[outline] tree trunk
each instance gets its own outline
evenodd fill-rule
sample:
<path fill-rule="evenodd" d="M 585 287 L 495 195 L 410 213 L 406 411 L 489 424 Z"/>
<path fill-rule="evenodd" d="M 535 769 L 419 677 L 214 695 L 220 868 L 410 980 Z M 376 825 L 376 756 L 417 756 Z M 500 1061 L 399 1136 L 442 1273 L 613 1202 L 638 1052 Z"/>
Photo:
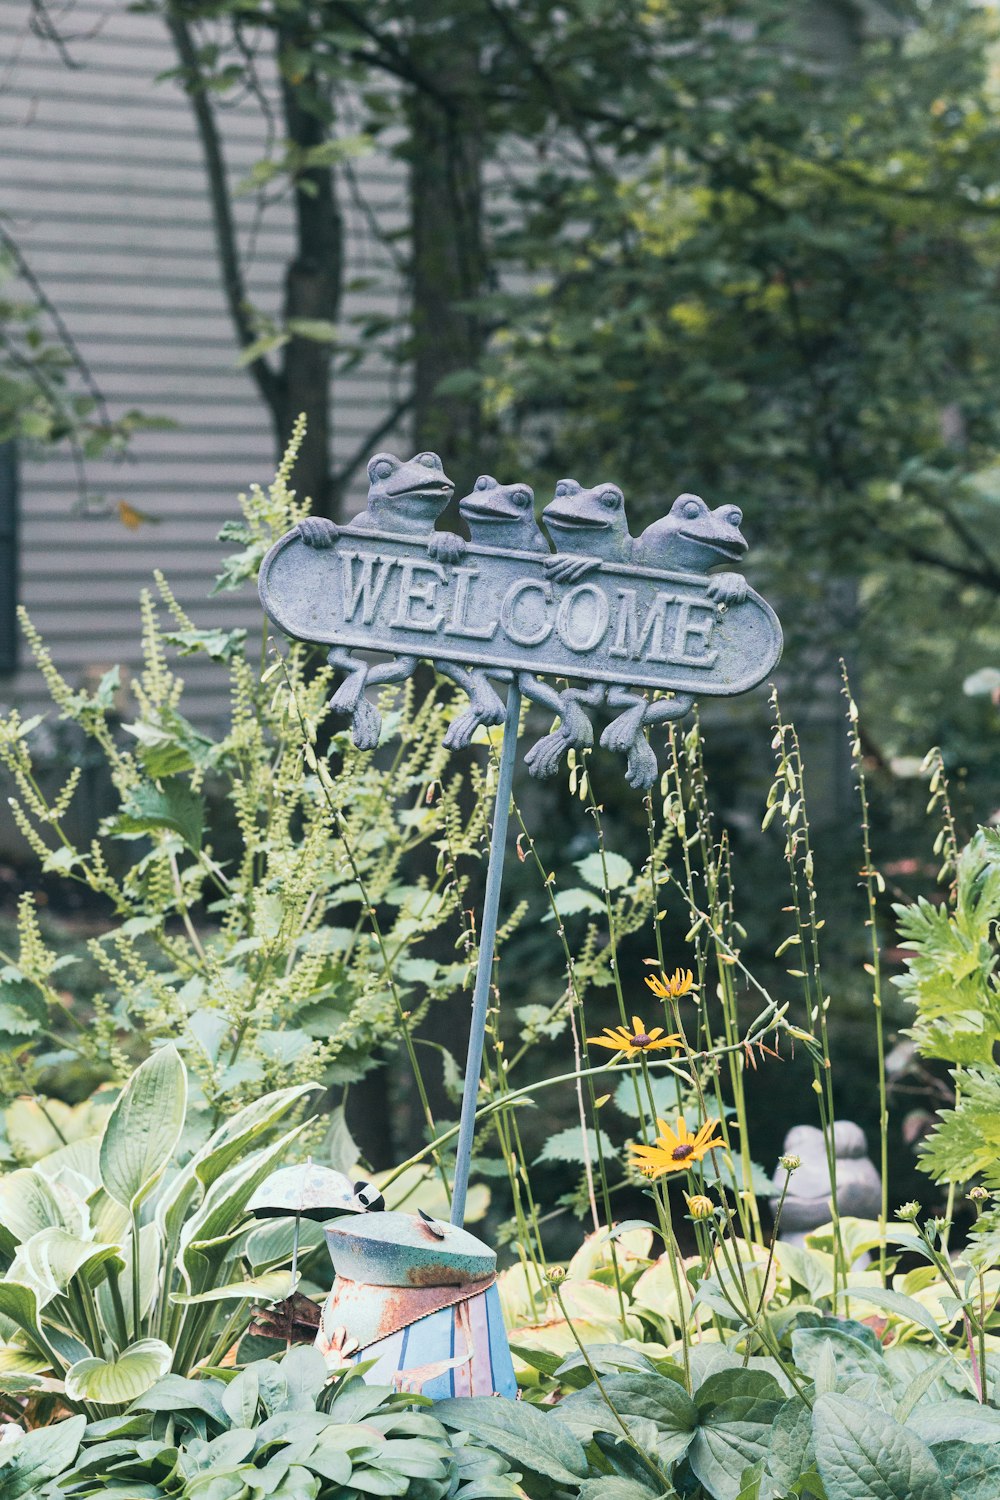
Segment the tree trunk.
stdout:
<path fill-rule="evenodd" d="M 343 224 L 337 201 L 333 171 L 329 165 L 314 165 L 303 171 L 296 181 L 295 202 L 297 251 L 287 270 L 285 284 L 285 321 L 300 320 L 334 325 L 340 312 L 343 274 Z M 296 492 L 312 497 L 313 513 L 339 518 L 330 511 L 338 504 L 330 476 L 331 422 L 331 342 L 294 333 L 284 349 L 281 379 L 281 398 L 277 421 L 279 447 L 283 448 L 300 413 L 306 415 L 306 434 L 293 475 Z M 282 103 L 288 141 L 305 151 L 322 145 L 330 138 L 328 87 L 313 76 L 290 83 L 282 69 Z"/>

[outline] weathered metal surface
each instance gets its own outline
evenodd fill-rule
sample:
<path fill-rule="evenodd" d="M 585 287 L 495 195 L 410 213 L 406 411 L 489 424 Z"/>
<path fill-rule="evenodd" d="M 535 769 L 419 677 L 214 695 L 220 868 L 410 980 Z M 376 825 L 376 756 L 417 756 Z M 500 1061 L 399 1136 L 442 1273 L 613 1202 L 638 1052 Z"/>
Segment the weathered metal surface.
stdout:
<path fill-rule="evenodd" d="M 414 1287 L 376 1286 L 339 1275 L 323 1308 L 322 1324 L 326 1329 L 341 1328 L 363 1348 L 400 1330 L 443 1308 L 452 1306 L 486 1290 L 496 1280 L 494 1273 L 476 1281 L 440 1286 Z"/>
<path fill-rule="evenodd" d="M 414 1289 L 465 1285 L 493 1274 L 496 1266 L 496 1253 L 464 1229 L 435 1220 L 435 1229 L 444 1233 L 439 1236 L 419 1217 L 395 1211 L 338 1220 L 326 1229 L 327 1246 L 338 1277 L 372 1286 Z"/>
<path fill-rule="evenodd" d="M 417 540 L 344 528 L 333 547 L 322 550 L 309 546 L 296 531 L 281 537 L 265 558 L 260 571 L 260 594 L 266 613 L 285 633 L 297 639 L 473 666 L 645 688 L 725 697 L 749 690 L 767 677 L 780 657 L 781 630 L 773 610 L 751 589 L 739 605 L 724 606 L 710 596 L 710 577 L 607 561 L 579 583 L 553 581 L 541 556 L 470 544 L 460 564 L 435 562 Z"/>

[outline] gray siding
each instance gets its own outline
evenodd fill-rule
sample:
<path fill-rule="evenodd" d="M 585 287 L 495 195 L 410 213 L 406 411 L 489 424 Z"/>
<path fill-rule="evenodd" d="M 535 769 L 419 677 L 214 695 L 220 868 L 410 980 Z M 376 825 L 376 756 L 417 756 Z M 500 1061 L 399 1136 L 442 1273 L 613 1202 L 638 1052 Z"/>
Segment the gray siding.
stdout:
<path fill-rule="evenodd" d="M 23 461 L 20 596 L 71 681 L 116 662 L 136 663 L 139 591 L 162 566 L 181 601 L 200 624 L 260 626 L 260 613 L 253 593 L 206 598 L 222 552 L 215 539 L 221 523 L 237 514 L 235 495 L 255 481 L 266 484 L 275 464 L 267 416 L 249 376 L 236 365 L 234 340 L 219 285 L 200 151 L 187 101 L 176 82 L 152 80 L 176 64 L 168 37 L 156 16 L 130 15 L 120 6 L 81 0 L 67 13 L 74 69 L 30 31 L 27 3 L 11 0 L 0 8 L 0 153 L 3 165 L 0 211 L 63 316 L 116 415 L 134 406 L 177 421 L 177 430 L 139 435 L 129 462 L 88 465 L 90 492 L 155 515 L 157 522 L 129 532 L 118 519 L 74 515 L 79 489 L 68 457 Z M 259 221 L 254 200 L 241 198 L 236 209 L 252 299 L 267 315 L 277 315 L 290 240 L 288 199 L 271 205 Z M 334 397 L 335 464 L 349 456 L 398 396 L 402 375 L 377 354 L 338 383 Z M 388 256 L 347 194 L 349 274 L 384 277 L 381 287 L 350 298 L 344 312 L 396 311 L 400 294 Z M 263 127 L 257 106 L 249 101 L 219 111 L 230 177 L 237 183 L 264 151 Z M 403 225 L 405 185 L 401 165 L 381 155 L 355 164 L 367 198 L 389 230 Z M 195 659 L 185 662 L 188 713 L 207 724 L 226 712 L 220 671 Z M 0 699 L 32 711 L 46 701 L 38 677 L 26 664 L 14 677 L 0 677 Z"/>

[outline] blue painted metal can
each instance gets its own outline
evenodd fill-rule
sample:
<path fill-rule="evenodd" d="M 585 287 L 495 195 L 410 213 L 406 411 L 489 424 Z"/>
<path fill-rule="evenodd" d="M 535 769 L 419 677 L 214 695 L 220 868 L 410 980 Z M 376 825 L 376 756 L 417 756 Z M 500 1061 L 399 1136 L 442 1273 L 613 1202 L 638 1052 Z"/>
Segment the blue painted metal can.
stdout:
<path fill-rule="evenodd" d="M 347 1363 L 374 1361 L 363 1379 L 436 1398 L 497 1394 L 513 1398 L 518 1390 L 496 1287 L 496 1253 L 462 1228 L 399 1212 L 387 1212 L 339 1221 L 327 1227 L 326 1238 L 337 1278 L 323 1308 L 316 1344 L 332 1369 Z"/>

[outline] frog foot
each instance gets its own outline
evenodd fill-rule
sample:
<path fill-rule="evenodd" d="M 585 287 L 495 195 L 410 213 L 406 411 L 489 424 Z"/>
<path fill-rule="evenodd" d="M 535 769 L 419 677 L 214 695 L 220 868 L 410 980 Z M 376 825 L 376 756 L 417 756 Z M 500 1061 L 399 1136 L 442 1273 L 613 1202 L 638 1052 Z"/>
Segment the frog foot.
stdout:
<path fill-rule="evenodd" d="M 732 572 L 726 572 L 713 576 L 708 581 L 707 593 L 709 598 L 724 606 L 728 606 L 741 603 L 747 598 L 748 586 L 746 580 L 742 575 Z"/>
<path fill-rule="evenodd" d="M 427 550 L 432 559 L 440 563 L 456 564 L 466 555 L 467 544 L 463 538 L 451 532 L 434 532 L 427 541 Z"/>
<path fill-rule="evenodd" d="M 364 751 L 370 751 L 376 748 L 381 737 L 382 719 L 380 713 L 363 694 L 357 700 L 352 715 L 352 740 L 357 749 Z"/>
<path fill-rule="evenodd" d="M 567 555 L 554 555 L 544 560 L 544 567 L 548 580 L 558 582 L 575 582 L 601 567 L 599 559 Z"/>
<path fill-rule="evenodd" d="M 625 778 L 629 785 L 638 790 L 649 792 L 657 781 L 658 765 L 655 754 L 640 729 L 628 749 Z"/>
<path fill-rule="evenodd" d="M 332 522 L 325 517 L 308 517 L 299 522 L 296 528 L 299 535 L 306 545 L 315 549 L 326 549 L 335 546 L 340 529 Z"/>
<path fill-rule="evenodd" d="M 644 699 L 639 702 L 620 715 L 607 726 L 601 736 L 600 743 L 603 748 L 616 753 L 631 753 L 636 737 L 640 736 L 646 710 L 648 705 Z"/>
<path fill-rule="evenodd" d="M 542 738 L 528 750 L 525 756 L 525 764 L 529 772 L 534 777 L 544 779 L 555 774 L 564 756 L 574 743 L 571 737 L 561 728 Z"/>

